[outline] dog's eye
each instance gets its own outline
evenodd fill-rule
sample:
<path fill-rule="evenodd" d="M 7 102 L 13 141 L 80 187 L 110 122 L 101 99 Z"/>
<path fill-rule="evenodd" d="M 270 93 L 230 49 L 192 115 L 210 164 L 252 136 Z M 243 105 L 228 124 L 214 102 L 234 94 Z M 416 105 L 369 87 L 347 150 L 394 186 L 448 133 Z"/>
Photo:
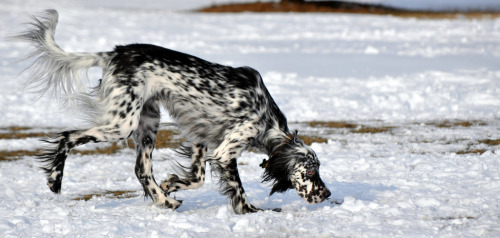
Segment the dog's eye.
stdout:
<path fill-rule="evenodd" d="M 306 174 L 307 172 L 307 176 L 313 176 L 315 173 L 315 171 L 311 169 L 307 170 Z"/>

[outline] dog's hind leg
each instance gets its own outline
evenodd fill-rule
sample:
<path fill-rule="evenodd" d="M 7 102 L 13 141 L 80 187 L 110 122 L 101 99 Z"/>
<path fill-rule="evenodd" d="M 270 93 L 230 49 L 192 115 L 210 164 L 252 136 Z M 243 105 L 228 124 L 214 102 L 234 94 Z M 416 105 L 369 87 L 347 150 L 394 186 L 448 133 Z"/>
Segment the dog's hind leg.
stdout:
<path fill-rule="evenodd" d="M 103 95 L 102 102 L 104 112 L 102 114 L 102 122 L 89 129 L 83 130 L 71 130 L 62 132 L 55 137 L 46 141 L 55 145 L 55 147 L 50 148 L 42 153 L 39 158 L 45 161 L 47 164 L 44 168 L 48 175 L 48 185 L 51 190 L 56 193 L 60 193 L 65 161 L 69 153 L 74 147 L 85 144 L 89 142 L 115 142 L 130 137 L 132 133 L 137 127 L 139 123 L 140 113 L 143 105 L 142 93 L 144 92 L 142 85 L 127 78 L 121 81 L 129 83 L 127 84 L 119 82 L 111 85 L 108 89 L 104 88 L 99 88 L 107 94 Z M 112 78 L 107 80 L 114 80 Z"/>
<path fill-rule="evenodd" d="M 136 143 L 137 158 L 135 168 L 135 172 L 146 194 L 152 198 L 155 204 L 165 207 L 175 209 L 180 206 L 182 202 L 168 196 L 157 184 L 153 176 L 152 155 L 152 151 L 153 151 L 159 126 L 160 114 L 159 103 L 154 98 L 150 98 L 145 104 L 142 109 L 138 128 L 137 129 L 134 134 L 134 139 Z"/>
<path fill-rule="evenodd" d="M 201 187 L 204 183 L 205 179 L 205 169 L 206 163 L 205 158 L 207 150 L 206 146 L 200 144 L 196 145 L 192 145 L 191 147 L 183 147 L 180 153 L 191 158 L 191 164 L 189 168 L 186 168 L 183 178 L 178 178 L 180 177 L 174 174 L 170 174 L 168 179 L 162 182 L 161 187 L 165 192 L 169 193 L 174 192 L 179 190 L 194 189 Z"/>
<path fill-rule="evenodd" d="M 55 193 L 60 193 L 63 175 L 64 165 L 65 167 L 65 161 L 71 149 L 79 145 L 84 144 L 88 142 L 97 142 L 96 138 L 91 136 L 78 136 L 84 131 L 78 130 L 73 130 L 69 131 L 65 131 L 61 133 L 56 137 L 50 140 L 43 140 L 46 142 L 58 145 L 55 148 L 49 149 L 45 151 L 40 155 L 38 157 L 49 164 L 43 168 L 48 175 L 48 179 L 47 183 L 51 191 Z"/>
<path fill-rule="evenodd" d="M 50 140 L 45 141 L 56 145 L 55 148 L 48 149 L 38 157 L 48 164 L 44 168 L 44 169 L 48 175 L 48 181 L 47 183 L 52 192 L 60 194 L 63 175 L 63 172 L 66 158 L 72 149 L 77 146 L 92 142 L 114 142 L 128 138 L 137 125 L 138 118 L 129 118 L 128 120 L 122 121 L 133 125 L 129 127 L 123 127 L 112 125 L 108 125 L 95 127 L 85 130 L 75 130 L 65 131 L 61 133 L 56 137 Z"/>

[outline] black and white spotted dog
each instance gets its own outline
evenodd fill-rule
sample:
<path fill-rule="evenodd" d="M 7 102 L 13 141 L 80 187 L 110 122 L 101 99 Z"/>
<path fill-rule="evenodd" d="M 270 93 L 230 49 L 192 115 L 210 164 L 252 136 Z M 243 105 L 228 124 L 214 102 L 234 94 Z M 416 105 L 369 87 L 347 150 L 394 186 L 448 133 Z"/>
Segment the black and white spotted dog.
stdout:
<path fill-rule="evenodd" d="M 235 68 L 212 63 L 190 55 L 148 44 L 134 44 L 116 47 L 113 51 L 96 53 L 71 53 L 63 51 L 53 40 L 58 17 L 57 10 L 46 10 L 42 17 L 34 17 L 30 29 L 16 38 L 34 44 L 36 50 L 27 58 L 36 58 L 30 83 L 44 92 L 50 91 L 55 94 L 77 99 L 81 108 L 91 119 L 92 128 L 64 131 L 49 141 L 55 145 L 40 156 L 47 162 L 48 185 L 53 192 L 60 193 L 65 161 L 69 153 L 74 147 L 91 142 L 111 142 L 133 137 L 136 145 L 137 157 L 135 172 L 147 195 L 158 205 L 174 209 L 180 206 L 181 202 L 169 196 L 172 191 L 197 188 L 203 185 L 205 177 L 205 165 L 208 160 L 220 176 L 221 191 L 230 198 L 234 211 L 239 214 L 260 211 L 247 200 L 237 169 L 237 159 L 243 151 L 250 147 L 255 147 L 270 155 L 262 179 L 273 183 L 271 194 L 295 188 L 300 196 L 310 203 L 320 203 L 331 194 L 319 176 L 319 162 L 315 153 L 297 137 L 297 133 L 290 133 L 286 119 L 270 95 L 257 71 L 248 67 Z M 191 145 L 182 150 L 191 158 L 191 164 L 183 176 L 171 175 L 158 186 L 153 176 L 152 165 L 152 155 L 160 119 L 160 105 L 165 107 Z M 101 67 L 103 71 L 102 80 L 94 90 L 85 89 L 80 73 L 85 72 L 91 67 Z"/>

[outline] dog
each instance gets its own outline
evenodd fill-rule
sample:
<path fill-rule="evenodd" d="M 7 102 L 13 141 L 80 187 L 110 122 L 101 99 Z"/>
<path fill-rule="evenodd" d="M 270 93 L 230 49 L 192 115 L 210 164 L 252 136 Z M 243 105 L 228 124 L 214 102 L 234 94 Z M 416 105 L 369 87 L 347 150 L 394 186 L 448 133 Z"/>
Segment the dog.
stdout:
<path fill-rule="evenodd" d="M 60 194 L 65 162 L 69 152 L 77 146 L 92 142 L 114 142 L 133 137 L 136 147 L 136 158 L 135 173 L 146 194 L 156 205 L 173 209 L 178 208 L 182 202 L 169 195 L 175 191 L 199 188 L 205 182 L 205 168 L 207 160 L 220 177 L 221 193 L 227 195 L 236 214 L 252 213 L 262 210 L 249 203 L 238 174 L 237 159 L 241 153 L 250 147 L 256 148 L 270 156 L 264 164 L 263 182 L 273 183 L 270 195 L 276 192 L 283 192 L 294 187 L 300 196 L 309 203 L 320 203 L 332 195 L 319 175 L 320 163 L 315 153 L 297 136 L 297 132 L 290 132 L 285 115 L 280 110 L 265 86 L 260 74 L 250 67 L 231 67 L 209 62 L 194 56 L 150 44 L 135 44 L 116 46 L 112 52 L 80 53 L 66 52 L 57 45 L 54 38 L 58 17 L 57 10 L 46 10 L 41 16 L 33 16 L 30 28 L 14 38 L 33 44 L 35 49 L 27 58 L 34 58 L 31 79 L 26 83 L 42 94 L 49 92 L 58 97 L 64 96 L 78 102 L 78 109 L 90 118 L 90 126 L 85 129 L 64 131 L 45 141 L 53 144 L 38 157 L 47 164 L 43 168 L 47 174 L 47 184 L 52 192 Z M 189 143 L 179 151 L 191 159 L 191 165 L 186 167 L 180 175 L 172 174 L 158 186 L 152 174 L 152 154 L 159 126 L 161 105 L 165 108 Z M 103 71 L 99 84 L 92 90 L 84 85 L 85 79 L 80 76 L 91 67 L 100 67 Z"/>

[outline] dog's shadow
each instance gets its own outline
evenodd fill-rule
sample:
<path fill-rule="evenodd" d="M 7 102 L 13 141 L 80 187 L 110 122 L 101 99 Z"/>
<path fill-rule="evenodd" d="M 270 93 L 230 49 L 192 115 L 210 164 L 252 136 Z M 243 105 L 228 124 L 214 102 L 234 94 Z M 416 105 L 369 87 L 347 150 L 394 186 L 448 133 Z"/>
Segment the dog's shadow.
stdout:
<path fill-rule="evenodd" d="M 385 191 L 390 191 L 398 189 L 394 186 L 388 186 L 380 184 L 375 185 L 363 183 L 351 183 L 335 182 L 337 183 L 328 184 L 330 188 L 333 188 L 332 197 L 331 199 L 334 199 L 338 201 L 343 201 L 343 198 L 348 197 L 353 197 L 360 200 L 367 201 L 375 201 L 378 193 Z"/>
<path fill-rule="evenodd" d="M 397 188 L 393 186 L 388 186 L 380 184 L 373 185 L 373 184 L 350 182 L 335 182 L 326 184 L 332 193 L 330 198 L 319 204 L 309 204 L 302 199 L 293 188 L 283 193 L 276 193 L 269 197 L 270 188 L 260 183 L 249 183 L 245 185 L 247 189 L 250 201 L 256 206 L 266 210 L 271 210 L 277 208 L 282 208 L 282 212 L 298 210 L 315 210 L 322 209 L 327 206 L 331 207 L 340 206 L 346 197 L 352 197 L 355 199 L 370 202 L 377 200 L 377 197 L 380 192 L 396 190 Z M 179 199 L 185 199 L 183 205 L 176 211 L 181 212 L 187 212 L 200 209 L 209 209 L 214 206 L 227 205 L 228 199 L 219 193 L 215 187 L 210 188 L 206 188 L 201 191 L 184 191 L 178 192 Z M 193 192 L 198 194 L 192 194 Z"/>
<path fill-rule="evenodd" d="M 379 193 L 386 191 L 396 190 L 398 188 L 394 186 L 388 186 L 380 184 L 373 185 L 373 184 L 346 182 L 335 182 L 326 184 L 329 189 L 331 190 L 332 194 L 329 199 L 319 204 L 309 204 L 297 195 L 296 191 L 292 189 L 282 194 L 278 194 L 267 198 L 268 202 L 263 206 L 270 208 L 281 207 L 285 210 L 295 210 L 298 205 L 301 210 L 316 210 L 328 206 L 332 207 L 335 206 L 340 206 L 344 202 L 344 198 L 349 197 L 359 200 L 370 202 L 376 201 Z"/>

